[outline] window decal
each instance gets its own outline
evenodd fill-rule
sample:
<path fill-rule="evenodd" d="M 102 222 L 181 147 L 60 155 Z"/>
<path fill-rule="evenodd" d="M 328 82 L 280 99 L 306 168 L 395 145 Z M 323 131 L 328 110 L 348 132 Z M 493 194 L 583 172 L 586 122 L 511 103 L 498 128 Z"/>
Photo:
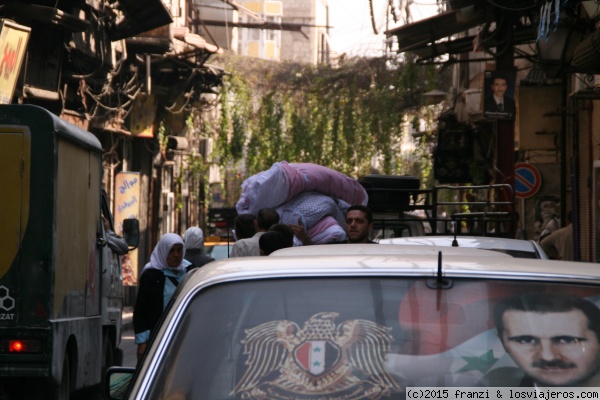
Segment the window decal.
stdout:
<path fill-rule="evenodd" d="M 287 399 L 301 396 L 305 399 L 349 400 L 354 399 L 379 399 L 400 391 L 400 387 L 385 370 L 386 355 L 393 339 L 390 333 L 391 328 L 366 320 L 359 319 L 349 320 L 337 325 L 335 321 L 340 315 L 334 312 L 321 312 L 308 319 L 301 329 L 295 322 L 284 320 L 267 322 L 245 331 L 246 335 L 243 343 L 247 369 L 231 394 L 251 399 Z"/>

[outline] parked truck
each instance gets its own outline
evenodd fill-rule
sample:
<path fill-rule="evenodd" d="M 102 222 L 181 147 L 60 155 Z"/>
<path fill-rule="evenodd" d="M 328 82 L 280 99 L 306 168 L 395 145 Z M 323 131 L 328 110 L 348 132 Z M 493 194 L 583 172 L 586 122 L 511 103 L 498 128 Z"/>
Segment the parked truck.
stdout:
<path fill-rule="evenodd" d="M 106 246 L 102 214 L 114 225 L 106 195 L 102 189 L 102 148 L 96 136 L 61 119 L 41 107 L 29 105 L 1 105 L 0 110 L 0 286 L 0 399 L 68 399 L 71 393 L 82 388 L 99 387 L 105 369 L 118 362 L 123 300 L 123 286 L 120 258 Z"/>

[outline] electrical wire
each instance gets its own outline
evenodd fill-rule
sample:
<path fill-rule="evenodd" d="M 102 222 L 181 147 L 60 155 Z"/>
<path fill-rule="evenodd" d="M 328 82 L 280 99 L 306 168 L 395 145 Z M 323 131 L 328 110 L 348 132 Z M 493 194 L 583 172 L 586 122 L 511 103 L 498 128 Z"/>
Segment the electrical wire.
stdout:
<path fill-rule="evenodd" d="M 165 105 L 164 108 L 172 114 L 181 114 L 184 110 L 188 109 L 187 107 L 191 101 L 192 97 L 193 99 L 194 90 L 192 87 L 189 92 L 187 92 L 182 96 L 187 99 L 186 100 L 184 104 L 179 108 L 179 110 L 174 111 L 174 107 L 175 108 L 177 104 L 177 100 L 170 106 Z"/>
<path fill-rule="evenodd" d="M 378 35 L 379 34 L 379 30 L 376 23 L 375 19 L 374 4 L 373 5 L 374 0 L 369 0 L 369 5 L 371 21 L 373 31 L 375 35 Z"/>
<path fill-rule="evenodd" d="M 81 75 L 72 75 L 72 77 L 76 79 L 85 78 L 90 78 L 96 75 L 101 71 L 104 66 L 105 62 L 104 56 L 106 48 L 104 35 L 100 33 L 99 38 L 99 44 L 96 48 L 95 54 L 100 60 L 93 72 Z M 98 29 L 96 29 L 96 32 L 104 32 L 105 30 L 102 18 L 98 18 L 94 11 L 95 11 L 91 6 L 89 14 L 92 18 L 94 22 L 98 24 Z M 71 54 L 71 50 L 68 45 L 64 42 L 64 46 L 69 54 Z"/>
<path fill-rule="evenodd" d="M 537 6 L 535 2 L 530 6 L 526 7 L 518 8 L 514 8 L 503 6 L 499 4 L 492 0 L 486 0 L 487 2 L 495 7 L 508 11 L 525 11 L 536 8 Z"/>

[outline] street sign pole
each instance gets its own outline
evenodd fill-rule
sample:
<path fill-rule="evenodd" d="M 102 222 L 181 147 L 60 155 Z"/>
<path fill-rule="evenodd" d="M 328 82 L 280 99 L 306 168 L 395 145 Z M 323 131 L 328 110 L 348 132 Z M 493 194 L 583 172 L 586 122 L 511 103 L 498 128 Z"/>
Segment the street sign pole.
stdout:
<path fill-rule="evenodd" d="M 496 183 L 501 184 L 509 184 L 514 189 L 514 155 L 515 147 L 514 120 L 501 120 L 497 120 L 496 150 L 497 170 L 496 179 Z M 496 70 L 510 70 L 514 69 L 514 53 L 513 30 L 514 12 L 506 9 L 496 10 L 496 21 L 497 27 L 496 44 L 497 44 L 495 57 L 496 65 Z M 513 215 L 513 220 L 509 228 L 513 238 L 515 234 L 515 221 Z M 513 193 L 508 194 L 504 194 L 505 200 L 509 201 L 513 199 Z"/>

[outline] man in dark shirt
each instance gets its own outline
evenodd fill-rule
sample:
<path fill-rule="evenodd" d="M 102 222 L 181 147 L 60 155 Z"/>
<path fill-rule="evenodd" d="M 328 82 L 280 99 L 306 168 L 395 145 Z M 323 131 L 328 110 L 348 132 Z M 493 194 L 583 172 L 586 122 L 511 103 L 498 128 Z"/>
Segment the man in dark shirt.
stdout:
<path fill-rule="evenodd" d="M 111 249 L 113 253 L 119 256 L 127 254 L 129 251 L 129 247 L 127 243 L 124 238 L 114 232 L 111 228 L 110 223 L 106 217 L 103 215 L 101 216 L 105 232 L 105 238 L 107 246 Z"/>

